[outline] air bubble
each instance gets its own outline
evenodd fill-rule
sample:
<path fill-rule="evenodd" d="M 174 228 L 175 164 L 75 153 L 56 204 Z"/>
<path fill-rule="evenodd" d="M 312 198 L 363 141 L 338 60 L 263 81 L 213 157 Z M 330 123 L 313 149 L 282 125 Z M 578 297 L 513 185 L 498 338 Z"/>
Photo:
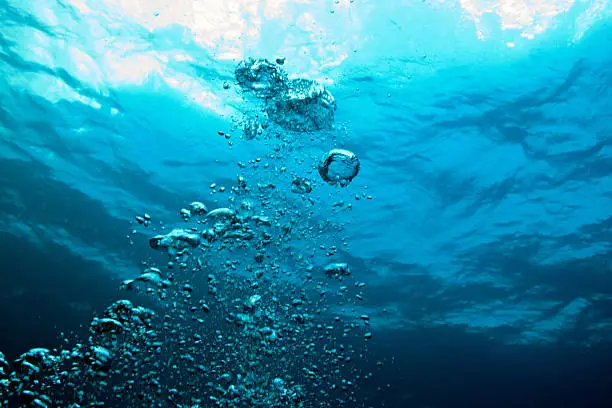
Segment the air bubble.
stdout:
<path fill-rule="evenodd" d="M 318 170 L 321 177 L 328 183 L 332 185 L 340 185 L 341 187 L 345 187 L 358 175 L 360 167 L 360 162 L 356 155 L 352 152 L 342 149 L 332 149 L 323 156 L 319 165 Z"/>

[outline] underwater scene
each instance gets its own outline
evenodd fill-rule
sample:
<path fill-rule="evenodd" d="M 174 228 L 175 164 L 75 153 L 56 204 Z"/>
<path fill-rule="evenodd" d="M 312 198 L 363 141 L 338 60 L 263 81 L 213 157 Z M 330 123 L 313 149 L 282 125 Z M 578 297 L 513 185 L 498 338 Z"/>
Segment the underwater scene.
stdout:
<path fill-rule="evenodd" d="M 563 408 L 612 407 L 612 1 L 603 0 L 0 0 L 0 407 L 123 408 L 455 408 Z"/>

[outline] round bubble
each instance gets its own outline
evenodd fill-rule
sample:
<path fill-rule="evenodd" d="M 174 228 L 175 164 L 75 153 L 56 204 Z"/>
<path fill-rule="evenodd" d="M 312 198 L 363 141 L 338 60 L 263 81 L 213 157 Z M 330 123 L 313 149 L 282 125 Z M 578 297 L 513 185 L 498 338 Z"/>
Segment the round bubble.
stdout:
<path fill-rule="evenodd" d="M 356 155 L 352 152 L 342 149 L 333 149 L 326 153 L 323 157 L 319 165 L 318 170 L 321 177 L 328 183 L 334 185 L 346 186 L 358 175 L 360 167 L 360 162 Z"/>

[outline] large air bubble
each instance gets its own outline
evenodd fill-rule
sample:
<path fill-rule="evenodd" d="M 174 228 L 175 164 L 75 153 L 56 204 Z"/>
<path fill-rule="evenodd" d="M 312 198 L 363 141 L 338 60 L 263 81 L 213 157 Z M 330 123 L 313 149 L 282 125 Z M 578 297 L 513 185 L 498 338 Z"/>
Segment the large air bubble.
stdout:
<path fill-rule="evenodd" d="M 272 99 L 268 100 L 266 111 L 270 119 L 282 127 L 294 131 L 304 132 L 332 128 L 334 121 L 334 113 L 336 109 L 336 103 L 332 94 L 321 84 L 315 81 L 304 79 L 295 79 L 288 82 L 286 91 L 279 94 Z"/>
<path fill-rule="evenodd" d="M 235 70 L 235 77 L 239 84 L 243 89 L 252 91 L 257 97 L 264 98 L 271 97 L 286 89 L 286 76 L 279 66 L 272 63 L 265 59 L 246 58 L 238 64 Z"/>
<path fill-rule="evenodd" d="M 321 160 L 318 169 L 320 176 L 328 183 L 332 185 L 339 185 L 344 188 L 346 186 L 359 174 L 360 164 L 359 160 L 355 154 L 347 150 L 339 149 L 333 149 L 326 153 Z"/>

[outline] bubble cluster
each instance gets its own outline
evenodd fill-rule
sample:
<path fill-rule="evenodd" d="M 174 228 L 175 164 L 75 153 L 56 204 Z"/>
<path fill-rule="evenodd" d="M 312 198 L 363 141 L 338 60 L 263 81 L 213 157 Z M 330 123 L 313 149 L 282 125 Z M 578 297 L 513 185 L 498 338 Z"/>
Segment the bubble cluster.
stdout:
<path fill-rule="evenodd" d="M 294 177 L 294 178 L 291 184 L 291 188 L 292 192 L 300 194 L 307 194 L 311 192 L 313 190 L 311 181 L 306 178 L 300 177 Z"/>
<path fill-rule="evenodd" d="M 120 300 L 109 306 L 102 316 L 94 318 L 89 327 L 90 336 L 86 344 L 78 343 L 71 348 L 60 350 L 51 350 L 44 348 L 34 348 L 22 354 L 10 365 L 4 361 L 4 367 L 8 373 L 3 373 L 0 382 L 0 406 L 37 407 L 41 408 L 63 406 L 72 408 L 102 406 L 113 399 L 109 395 L 122 396 L 129 403 L 140 401 L 154 401 L 154 394 L 149 398 L 141 399 L 134 393 L 136 381 L 122 383 L 121 378 L 136 378 L 155 368 L 151 345 L 158 335 L 152 329 L 156 315 L 152 310 L 135 306 L 129 300 Z"/>
<path fill-rule="evenodd" d="M 281 68 L 265 59 L 246 58 L 239 63 L 235 69 L 235 76 L 238 83 L 243 89 L 253 92 L 258 97 L 264 98 L 273 96 L 281 92 L 285 89 L 287 80 L 286 75 Z"/>
<path fill-rule="evenodd" d="M 119 284 L 121 297 L 89 322 L 87 339 L 66 339 L 59 349 L 33 348 L 10 363 L 0 352 L 0 406 L 39 407 L 66 407 L 194 408 L 205 407 L 244 408 L 370 407 L 377 404 L 359 396 L 359 387 L 373 378 L 379 365 L 372 361 L 367 344 L 374 340 L 370 316 L 357 311 L 367 302 L 366 283 L 354 280 L 354 272 L 335 243 L 345 242 L 338 224 L 313 217 L 315 181 L 284 171 L 285 167 L 261 165 L 259 158 L 238 165 L 240 171 L 233 186 L 210 185 L 211 196 L 188 201 L 176 211 L 176 219 L 162 220 L 143 212 L 136 215 L 129 241 L 148 249 L 150 255 L 135 272 Z M 307 128 L 317 128 L 333 118 L 324 109 L 335 109 L 333 98 L 324 88 L 304 80 L 287 81 L 278 67 L 263 60 L 245 60 L 235 71 L 239 83 L 275 105 L 281 97 L 295 111 L 288 114 Z M 359 162 L 354 154 L 345 150 L 331 150 L 323 160 L 318 172 L 327 183 L 345 186 L 358 174 Z M 314 119 L 301 107 L 324 105 Z M 270 171 L 277 168 L 271 182 L 269 177 L 251 183 L 249 179 Z M 136 305 L 147 300 L 147 307 Z M 221 194 L 227 200 L 219 204 Z"/>
<path fill-rule="evenodd" d="M 335 100 L 332 94 L 321 84 L 315 81 L 304 79 L 296 79 L 288 82 L 286 90 L 277 94 L 276 96 L 267 102 L 266 111 L 270 119 L 282 127 L 294 131 L 313 131 L 332 128 L 334 121 L 334 114 L 337 108 Z"/>
<path fill-rule="evenodd" d="M 336 102 L 332 94 L 319 82 L 303 78 L 289 80 L 280 65 L 284 64 L 284 59 L 278 60 L 276 65 L 264 59 L 247 58 L 239 63 L 235 70 L 236 80 L 243 90 L 254 93 L 257 97 L 265 99 L 265 111 L 268 118 L 284 129 L 300 132 L 308 132 L 332 128 L 334 121 L 334 115 L 337 108 Z M 246 138 L 253 138 L 258 134 L 262 134 L 266 122 L 253 119 L 245 120 L 243 127 Z"/>

